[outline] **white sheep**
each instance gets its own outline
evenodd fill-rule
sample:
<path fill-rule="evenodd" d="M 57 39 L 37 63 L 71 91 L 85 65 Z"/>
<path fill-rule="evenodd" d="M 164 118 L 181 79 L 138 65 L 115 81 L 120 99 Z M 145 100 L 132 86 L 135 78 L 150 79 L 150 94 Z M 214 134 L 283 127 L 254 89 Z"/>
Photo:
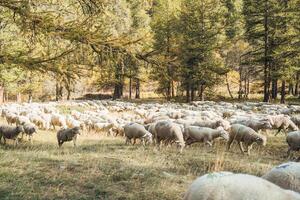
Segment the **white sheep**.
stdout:
<path fill-rule="evenodd" d="M 294 162 L 288 162 L 290 163 L 285 163 L 275 167 L 265 174 L 262 178 L 263 178 L 281 187 L 281 188 L 290 190 L 295 191 L 300 193 L 300 163 Z"/>
<path fill-rule="evenodd" d="M 160 121 L 156 123 L 155 128 L 155 135 L 156 143 L 159 147 L 161 145 L 161 141 L 163 141 L 167 144 L 173 142 L 177 143 L 180 148 L 180 152 L 182 152 L 182 151 L 185 146 L 185 144 L 182 131 L 180 126 L 177 124 L 173 123 L 169 121 Z"/>
<path fill-rule="evenodd" d="M 131 143 L 132 138 L 134 140 L 133 145 L 136 143 L 136 139 L 141 139 L 142 142 L 145 147 L 146 142 L 152 143 L 152 134 L 148 131 L 146 130 L 144 126 L 136 123 L 132 123 L 125 125 L 124 130 L 124 131 L 126 138 L 126 144 Z"/>
<path fill-rule="evenodd" d="M 229 140 L 227 144 L 227 150 L 229 150 L 233 141 L 237 141 L 239 144 L 240 149 L 243 154 L 245 151 L 243 147 L 243 144 L 247 145 L 246 146 L 246 151 L 248 155 L 250 155 L 250 151 L 252 148 L 253 143 L 257 143 L 257 144 L 265 146 L 266 144 L 267 139 L 266 136 L 259 134 L 252 129 L 246 126 L 239 124 L 233 124 L 229 130 Z"/>
<path fill-rule="evenodd" d="M 209 145 L 209 146 L 213 146 L 212 145 L 213 140 L 219 137 L 221 137 L 225 139 L 226 140 L 230 139 L 229 138 L 228 132 L 227 132 L 221 127 L 216 128 L 218 129 L 213 129 L 204 127 L 190 126 L 189 126 L 185 128 L 184 133 L 184 134 L 186 138 L 186 144 L 189 145 L 196 142 L 203 142 Z"/>
<path fill-rule="evenodd" d="M 65 128 L 67 127 L 66 122 L 65 116 L 58 114 L 52 114 L 51 119 L 51 124 L 53 127 L 55 131 L 55 126 L 59 126 Z"/>
<path fill-rule="evenodd" d="M 184 197 L 184 200 L 237 200 L 245 199 L 246 200 L 268 200 L 266 199 L 275 200 L 300 200 L 300 194 L 289 190 L 285 190 L 274 184 L 264 179 L 250 175 L 242 174 L 232 174 L 229 172 L 222 172 L 220 173 L 214 173 L 205 175 L 195 180 L 188 189 Z"/>

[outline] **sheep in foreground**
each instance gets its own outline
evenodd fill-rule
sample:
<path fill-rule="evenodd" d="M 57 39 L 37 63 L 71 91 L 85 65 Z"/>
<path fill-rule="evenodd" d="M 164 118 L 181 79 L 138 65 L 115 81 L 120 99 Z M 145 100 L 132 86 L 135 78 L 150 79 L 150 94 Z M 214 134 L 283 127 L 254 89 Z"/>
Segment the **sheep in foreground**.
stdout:
<path fill-rule="evenodd" d="M 178 124 L 173 123 L 169 121 L 160 121 L 156 123 L 155 128 L 155 135 L 156 143 L 160 148 L 161 142 L 162 141 L 163 141 L 167 144 L 168 143 L 175 142 L 180 148 L 180 152 L 182 152 L 184 147 L 185 147 L 185 143 L 183 138 L 183 134 L 181 128 Z"/>
<path fill-rule="evenodd" d="M 291 151 L 299 151 L 300 149 L 300 131 L 294 131 L 287 134 L 286 142 L 288 143 L 289 147 L 287 153 L 287 155 L 289 158 Z"/>
<path fill-rule="evenodd" d="M 29 138 L 29 140 L 32 144 L 32 138 L 33 134 L 37 132 L 37 130 L 34 124 L 32 123 L 24 123 L 22 124 L 23 126 L 24 132 Z M 23 132 L 22 134 L 22 139 L 23 137 Z"/>
<path fill-rule="evenodd" d="M 277 200 L 300 200 L 300 194 L 289 190 L 285 190 L 274 184 L 264 179 L 250 175 L 242 174 L 232 174 L 229 172 L 222 172 L 220 173 L 216 173 L 208 174 L 198 178 L 193 182 L 184 196 L 184 200 L 237 200 L 245 199 L 246 200 L 264 200 L 268 199 Z"/>
<path fill-rule="evenodd" d="M 291 190 L 300 193 L 300 163 L 294 162 L 288 162 L 290 163 L 285 163 L 275 167 L 270 171 L 265 174 L 262 178 L 263 178 L 281 187 L 281 188 Z"/>
<path fill-rule="evenodd" d="M 57 134 L 57 139 L 59 147 L 61 147 L 64 142 L 72 141 L 73 140 L 74 147 L 76 147 L 77 134 L 78 135 L 80 135 L 80 128 L 78 127 L 74 127 L 76 128 L 64 128 L 58 131 Z"/>
<path fill-rule="evenodd" d="M 190 127 L 185 128 L 185 135 L 187 139 L 186 140 L 186 144 L 189 145 L 196 142 L 203 142 L 211 146 L 214 139 L 221 137 L 227 140 L 229 139 L 229 135 L 228 134 L 222 127 L 218 127 L 217 129 L 205 128 L 207 127 L 188 126 Z"/>
<path fill-rule="evenodd" d="M 131 123 L 126 125 L 125 125 L 124 129 L 126 140 L 126 144 L 131 143 L 132 138 L 134 140 L 133 145 L 136 143 L 136 139 L 141 139 L 142 142 L 145 147 L 146 142 L 152 143 L 152 134 L 148 131 L 146 130 L 144 126 L 136 123 Z"/>
<path fill-rule="evenodd" d="M 239 124 L 236 124 L 232 125 L 229 131 L 229 140 L 227 144 L 227 150 L 229 150 L 231 146 L 231 145 L 234 140 L 238 142 L 240 149 L 242 153 L 247 152 L 248 155 L 250 155 L 250 151 L 252 147 L 253 143 L 257 143 L 257 144 L 265 146 L 266 144 L 266 140 L 267 140 L 266 136 L 259 134 L 252 129 L 246 126 Z M 244 150 L 243 145 L 244 143 L 246 146 L 246 151 Z"/>
<path fill-rule="evenodd" d="M 15 147 L 18 143 L 18 138 L 19 134 L 24 132 L 24 131 L 23 127 L 19 125 L 15 127 L 9 126 L 8 126 L 2 125 L 4 126 L 0 126 L 0 142 L 3 137 L 4 143 L 5 145 L 6 143 L 6 139 L 9 139 L 14 140 Z"/>

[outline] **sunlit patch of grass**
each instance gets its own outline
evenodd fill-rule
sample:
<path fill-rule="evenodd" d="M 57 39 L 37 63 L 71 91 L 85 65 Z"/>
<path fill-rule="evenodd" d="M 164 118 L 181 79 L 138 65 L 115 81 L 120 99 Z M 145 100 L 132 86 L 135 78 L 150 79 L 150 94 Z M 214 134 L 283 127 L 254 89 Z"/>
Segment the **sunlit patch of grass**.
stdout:
<path fill-rule="evenodd" d="M 180 155 L 175 147 L 163 148 L 159 151 L 153 146 L 144 147 L 139 144 L 134 146 L 125 144 L 124 138 L 107 137 L 102 134 L 81 134 L 78 139 L 78 147 L 74 148 L 72 143 L 67 143 L 59 150 L 56 140 L 55 132 L 40 131 L 34 137 L 33 145 L 25 141 L 16 148 L 10 143 L 6 146 L 0 145 L 0 199 L 173 199 L 181 199 L 187 187 L 196 177 L 212 171 L 230 171 L 238 173 L 246 173 L 260 176 L 275 165 L 287 161 L 285 156 L 287 147 L 283 134 L 276 137 L 270 134 L 267 147 L 254 146 L 251 156 L 241 155 L 236 143 L 230 152 L 225 152 L 225 141 L 216 141 L 213 148 L 200 144 L 193 144 Z"/>

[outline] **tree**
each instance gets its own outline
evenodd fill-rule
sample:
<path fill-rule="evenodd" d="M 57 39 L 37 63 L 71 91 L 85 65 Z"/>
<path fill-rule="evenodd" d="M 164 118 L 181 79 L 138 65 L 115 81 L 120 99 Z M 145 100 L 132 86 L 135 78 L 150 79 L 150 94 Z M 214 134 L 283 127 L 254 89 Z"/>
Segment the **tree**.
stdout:
<path fill-rule="evenodd" d="M 225 74 L 225 70 L 222 67 L 222 61 L 217 50 L 222 39 L 224 23 L 223 19 L 224 8 L 219 1 L 213 0 L 198 1 L 193 0 L 191 1 L 184 1 L 182 5 L 182 9 L 180 17 L 180 36 L 181 40 L 180 47 L 180 53 L 179 53 L 182 65 L 181 73 L 182 81 L 182 85 L 185 89 L 187 102 L 193 101 L 195 98 L 195 93 L 198 89 L 199 97 L 203 100 L 203 95 L 205 88 L 214 85 L 218 78 L 217 74 Z"/>

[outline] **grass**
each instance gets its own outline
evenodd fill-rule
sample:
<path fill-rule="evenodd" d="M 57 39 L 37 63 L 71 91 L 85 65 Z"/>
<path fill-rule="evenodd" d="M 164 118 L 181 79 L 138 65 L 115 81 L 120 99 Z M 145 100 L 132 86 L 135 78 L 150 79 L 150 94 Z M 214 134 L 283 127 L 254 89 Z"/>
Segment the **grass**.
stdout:
<path fill-rule="evenodd" d="M 279 137 L 269 136 L 269 144 L 265 147 L 254 146 L 251 156 L 242 156 L 235 143 L 231 152 L 224 152 L 225 145 L 224 141 L 217 141 L 213 149 L 201 144 L 195 144 L 188 148 L 180 155 L 175 147 L 164 148 L 160 151 L 156 150 L 153 146 L 143 147 L 139 144 L 132 146 L 126 146 L 123 138 L 106 137 L 100 134 L 83 134 L 79 136 L 77 148 L 73 148 L 72 142 L 63 145 L 62 149 L 58 149 L 54 132 L 41 131 L 34 136 L 34 142 L 31 146 L 28 142 L 21 143 L 17 148 L 10 144 L 0 147 L 0 199 L 102 199 L 168 199 L 172 200 L 181 199 L 187 187 L 196 177 L 212 171 L 231 171 L 251 174 L 260 176 L 275 165 L 286 161 L 285 155 L 287 148 L 283 134 Z"/>

